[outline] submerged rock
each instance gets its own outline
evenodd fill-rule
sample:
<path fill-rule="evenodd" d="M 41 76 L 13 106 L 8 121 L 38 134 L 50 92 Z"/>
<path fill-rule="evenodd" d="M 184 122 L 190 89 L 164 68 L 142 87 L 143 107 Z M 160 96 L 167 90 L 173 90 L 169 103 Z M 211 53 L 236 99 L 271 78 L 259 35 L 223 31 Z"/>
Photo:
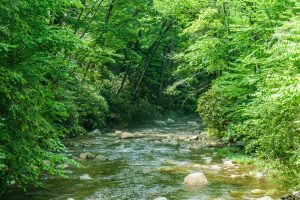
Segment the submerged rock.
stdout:
<path fill-rule="evenodd" d="M 193 186 L 199 186 L 204 185 L 208 183 L 207 179 L 203 173 L 199 172 L 198 173 L 194 173 L 190 174 L 189 175 L 185 177 L 184 182 L 186 185 Z"/>
<path fill-rule="evenodd" d="M 86 153 L 81 153 L 80 155 L 80 159 L 83 160 L 91 160 L 96 158 L 96 155 L 88 152 Z"/>
<path fill-rule="evenodd" d="M 122 132 L 119 134 L 119 138 L 122 139 L 128 139 L 135 138 L 135 135 L 132 133 L 126 132 Z"/>
<path fill-rule="evenodd" d="M 90 174 L 85 174 L 81 176 L 78 178 L 81 180 L 92 180 L 92 178 L 88 175 Z"/>

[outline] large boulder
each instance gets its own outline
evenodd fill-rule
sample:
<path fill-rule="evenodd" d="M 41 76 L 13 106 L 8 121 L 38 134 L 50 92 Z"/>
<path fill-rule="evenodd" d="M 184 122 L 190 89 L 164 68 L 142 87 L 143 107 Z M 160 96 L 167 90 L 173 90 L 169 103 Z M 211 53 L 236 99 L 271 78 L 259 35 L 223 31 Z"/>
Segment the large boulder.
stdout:
<path fill-rule="evenodd" d="M 96 158 L 96 155 L 88 152 L 86 153 L 81 153 L 80 155 L 80 159 L 83 160 L 92 160 Z"/>
<path fill-rule="evenodd" d="M 127 132 L 122 132 L 119 134 L 119 138 L 122 139 L 128 139 L 135 138 L 135 135 L 133 133 Z"/>
<path fill-rule="evenodd" d="M 207 179 L 203 173 L 199 172 L 195 173 L 193 173 L 188 175 L 188 176 L 185 177 L 184 182 L 186 185 L 193 186 L 199 186 L 204 185 L 208 183 Z"/>

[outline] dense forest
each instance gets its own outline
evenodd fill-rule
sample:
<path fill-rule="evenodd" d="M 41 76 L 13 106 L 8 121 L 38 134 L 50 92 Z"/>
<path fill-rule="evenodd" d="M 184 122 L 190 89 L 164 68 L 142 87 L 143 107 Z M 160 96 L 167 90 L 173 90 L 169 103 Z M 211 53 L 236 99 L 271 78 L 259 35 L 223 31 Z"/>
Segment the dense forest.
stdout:
<path fill-rule="evenodd" d="M 64 171 L 54 167 L 58 164 L 74 161 L 58 154 L 65 148 L 61 139 L 79 136 L 95 129 L 107 127 L 124 127 L 143 120 L 153 119 L 170 114 L 188 115 L 197 112 L 208 128 L 210 134 L 227 143 L 243 143 L 247 154 L 266 161 L 291 177 L 289 181 L 295 186 L 299 185 L 300 161 L 300 1 L 294 0 L 121 0 L 0 0 L 0 175 L 1 195 L 13 183 L 25 187 L 29 185 L 39 185 L 40 176 L 45 172 L 64 175 Z"/>

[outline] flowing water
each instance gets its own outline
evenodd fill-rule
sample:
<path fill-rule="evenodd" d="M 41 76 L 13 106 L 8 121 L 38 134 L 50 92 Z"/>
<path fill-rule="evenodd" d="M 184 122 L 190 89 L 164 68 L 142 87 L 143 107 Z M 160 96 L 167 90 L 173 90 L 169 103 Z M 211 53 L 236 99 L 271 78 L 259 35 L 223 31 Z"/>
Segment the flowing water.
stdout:
<path fill-rule="evenodd" d="M 68 178 L 48 176 L 43 177 L 45 188 L 39 189 L 32 189 L 26 193 L 22 192 L 17 188 L 12 189 L 7 195 L 5 199 L 20 200 L 66 200 L 70 198 L 78 200 L 152 200 L 160 196 L 166 197 L 170 200 L 202 200 L 225 199 L 256 199 L 268 195 L 274 198 L 278 198 L 281 194 L 277 189 L 275 185 L 271 185 L 263 181 L 258 181 L 255 177 L 247 176 L 239 176 L 247 173 L 254 169 L 250 166 L 223 166 L 221 159 L 216 156 L 216 148 L 210 147 L 205 147 L 198 149 L 190 150 L 191 145 L 198 145 L 199 142 L 191 141 L 177 140 L 173 139 L 195 135 L 195 129 L 187 125 L 187 121 L 179 120 L 171 125 L 151 125 L 139 127 L 131 130 L 129 132 L 142 134 L 144 137 L 129 139 L 119 139 L 116 134 L 110 133 L 105 133 L 100 136 L 87 136 L 65 141 L 68 148 L 67 156 L 78 158 L 80 153 L 89 152 L 99 155 L 106 156 L 108 159 L 104 161 L 98 161 L 92 160 L 80 161 L 82 168 L 69 168 L 70 173 Z M 209 181 L 207 185 L 200 187 L 189 187 L 184 185 L 183 180 L 190 173 L 199 171 L 203 172 Z M 89 180 L 80 180 L 79 177 L 87 173 L 93 179 Z M 218 166 L 222 169 L 217 169 L 211 166 Z M 210 161 L 212 157 L 212 164 Z"/>

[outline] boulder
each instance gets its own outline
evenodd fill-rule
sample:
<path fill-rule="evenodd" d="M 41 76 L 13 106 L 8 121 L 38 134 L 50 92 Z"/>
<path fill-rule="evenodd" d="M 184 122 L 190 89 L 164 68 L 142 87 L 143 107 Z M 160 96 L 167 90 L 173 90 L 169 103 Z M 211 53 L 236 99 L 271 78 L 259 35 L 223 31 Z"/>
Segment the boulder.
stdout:
<path fill-rule="evenodd" d="M 81 153 L 80 155 L 80 159 L 83 160 L 91 160 L 96 158 L 96 155 L 88 152 L 86 153 Z"/>
<path fill-rule="evenodd" d="M 88 175 L 90 174 L 85 174 L 81 176 L 78 178 L 81 180 L 92 180 L 92 178 Z"/>
<path fill-rule="evenodd" d="M 119 134 L 119 138 L 122 139 L 128 139 L 135 138 L 135 135 L 133 133 L 127 132 L 122 132 Z"/>
<path fill-rule="evenodd" d="M 160 196 L 154 199 L 155 200 L 169 200 L 165 197 Z"/>
<path fill-rule="evenodd" d="M 188 175 L 188 176 L 185 177 L 184 182 L 186 185 L 193 186 L 199 186 L 204 185 L 208 183 L 207 179 L 203 173 L 199 172 L 195 173 L 193 173 Z"/>
<path fill-rule="evenodd" d="M 100 161 L 108 160 L 106 159 L 108 158 L 102 155 L 99 155 L 95 157 L 95 160 Z"/>
<path fill-rule="evenodd" d="M 272 200 L 274 199 L 269 196 L 265 196 L 257 199 L 258 200 Z"/>
<path fill-rule="evenodd" d="M 188 121 L 187 124 L 188 126 L 193 127 L 198 127 L 199 126 L 197 122 L 193 121 Z"/>

